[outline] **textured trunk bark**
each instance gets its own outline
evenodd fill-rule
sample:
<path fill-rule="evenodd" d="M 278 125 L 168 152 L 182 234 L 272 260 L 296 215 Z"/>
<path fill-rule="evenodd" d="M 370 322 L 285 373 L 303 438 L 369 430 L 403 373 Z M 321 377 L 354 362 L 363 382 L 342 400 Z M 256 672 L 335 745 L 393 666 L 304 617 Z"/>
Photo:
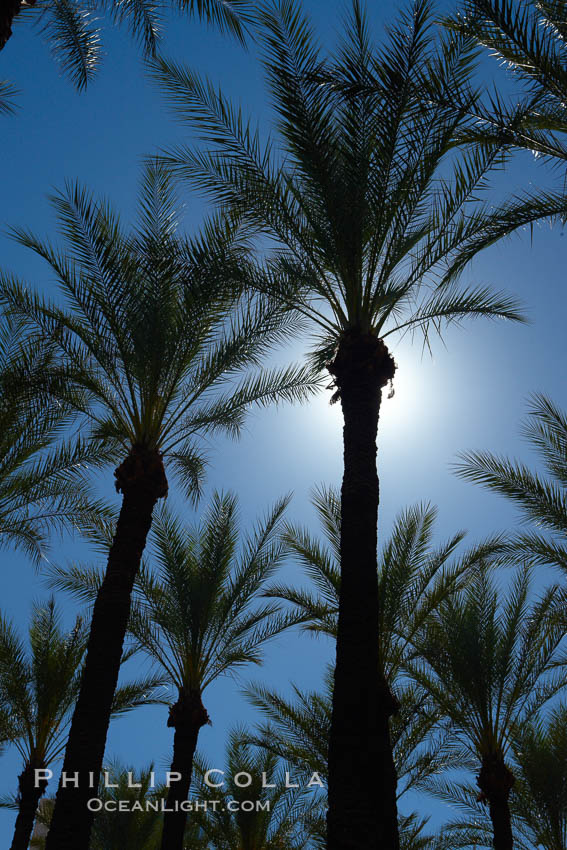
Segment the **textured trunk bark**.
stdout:
<path fill-rule="evenodd" d="M 87 807 L 88 800 L 96 796 L 114 695 L 117 683 L 124 639 L 130 612 L 131 594 L 151 523 L 153 509 L 158 499 L 167 495 L 167 482 L 160 453 L 136 445 L 115 473 L 117 490 L 124 494 L 115 535 L 109 554 L 106 573 L 94 606 L 89 640 L 80 693 L 75 709 L 66 750 L 63 770 L 45 850 L 88 850 L 93 814 Z"/>
<path fill-rule="evenodd" d="M 506 765 L 502 756 L 496 755 L 491 757 L 487 757 L 483 760 L 481 770 L 477 779 L 477 784 L 481 790 L 483 798 L 488 802 L 493 829 L 493 845 L 496 850 L 513 850 L 513 838 L 511 822 L 511 815 L 509 805 L 509 795 L 515 781 L 514 775 Z"/>
<path fill-rule="evenodd" d="M 42 763 L 32 763 L 25 767 L 19 777 L 19 805 L 13 838 L 10 850 L 27 850 L 33 831 L 38 806 L 47 786 L 47 781 L 43 780 L 39 781 L 36 787 L 35 778 L 35 769 L 42 769 L 46 766 Z"/>
<path fill-rule="evenodd" d="M 178 701 L 170 710 L 168 726 L 175 729 L 174 737 L 173 758 L 171 765 L 171 772 L 180 774 L 181 780 L 172 782 L 168 792 L 162 837 L 161 850 L 183 850 L 187 813 L 180 810 L 180 804 L 188 799 L 192 775 L 193 760 L 199 733 L 202 726 L 209 722 L 209 717 L 202 703 L 200 693 L 195 691 L 187 693 L 180 689 Z"/>
<path fill-rule="evenodd" d="M 377 571 L 377 522 L 379 487 L 376 465 L 376 440 L 382 387 L 393 377 L 395 365 L 383 342 L 372 336 L 352 333 L 343 337 L 335 358 L 328 368 L 334 376 L 344 415 L 344 474 L 341 495 L 341 582 L 332 719 L 329 746 L 329 771 L 328 850 L 375 850 L 399 850 L 396 796 L 397 782 L 389 733 L 389 717 L 398 709 L 381 672 L 379 653 L 379 605 Z"/>

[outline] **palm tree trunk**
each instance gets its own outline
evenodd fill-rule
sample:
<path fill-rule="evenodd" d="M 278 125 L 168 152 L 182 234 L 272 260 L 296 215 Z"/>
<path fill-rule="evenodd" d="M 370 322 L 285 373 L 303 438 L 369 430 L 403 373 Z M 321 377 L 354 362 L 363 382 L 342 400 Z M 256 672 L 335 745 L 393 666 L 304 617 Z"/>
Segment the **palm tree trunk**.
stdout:
<path fill-rule="evenodd" d="M 200 691 L 186 691 L 180 689 L 178 701 L 170 710 L 168 726 L 175 729 L 174 737 L 173 758 L 170 771 L 180 775 L 181 779 L 170 783 L 166 804 L 161 850 L 183 850 L 187 813 L 180 809 L 181 804 L 188 799 L 192 775 L 193 760 L 200 728 L 209 722 L 209 717 L 202 703 Z"/>
<path fill-rule="evenodd" d="M 27 850 L 33 831 L 38 806 L 47 786 L 47 780 L 35 781 L 35 769 L 45 769 L 45 764 L 32 762 L 25 767 L 19 777 L 19 804 L 14 833 L 10 850 Z"/>
<path fill-rule="evenodd" d="M 109 552 L 107 570 L 95 602 L 81 688 L 73 717 L 51 824 L 46 843 L 46 850 L 88 850 L 93 814 L 88 807 L 88 801 L 96 796 L 114 695 L 118 679 L 124 639 L 130 612 L 131 594 L 151 525 L 153 509 L 158 499 L 167 495 L 167 483 L 161 456 L 157 451 L 134 445 L 125 461 L 115 472 L 117 490 L 122 492 L 123 500 L 113 542 Z"/>
<path fill-rule="evenodd" d="M 513 850 L 513 838 L 511 822 L 511 815 L 509 805 L 509 795 L 515 781 L 514 775 L 506 765 L 502 756 L 494 756 L 483 759 L 481 770 L 477 779 L 477 783 L 484 797 L 488 801 L 493 830 L 493 845 L 496 850 Z"/>
<path fill-rule="evenodd" d="M 395 365 L 383 342 L 374 337 L 351 332 L 343 337 L 329 370 L 334 375 L 344 414 L 344 474 L 341 495 L 341 578 L 332 719 L 329 746 L 329 771 L 328 850 L 366 849 L 399 850 L 396 796 L 397 782 L 389 733 L 389 718 L 398 707 L 382 674 L 379 656 L 379 606 L 377 568 L 377 523 L 379 487 L 376 465 L 376 441 L 382 387 L 393 377 Z"/>

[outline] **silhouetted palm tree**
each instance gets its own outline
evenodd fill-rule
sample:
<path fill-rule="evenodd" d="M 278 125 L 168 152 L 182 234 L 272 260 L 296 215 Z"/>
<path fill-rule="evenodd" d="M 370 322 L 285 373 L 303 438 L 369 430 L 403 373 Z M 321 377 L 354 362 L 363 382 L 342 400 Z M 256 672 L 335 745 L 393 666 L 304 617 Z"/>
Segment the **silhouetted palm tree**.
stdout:
<path fill-rule="evenodd" d="M 177 692 L 177 700 L 170 708 L 168 726 L 175 730 L 171 773 L 179 773 L 181 780 L 172 782 L 167 794 L 167 809 L 173 809 L 187 799 L 191 781 L 193 758 L 200 730 L 210 720 L 201 698 L 204 692 L 218 677 L 227 674 L 234 675 L 244 664 L 261 663 L 264 644 L 295 622 L 295 618 L 281 614 L 279 605 L 262 601 L 263 589 L 287 551 L 281 542 L 281 521 L 288 499 L 281 499 L 247 536 L 240 532 L 237 498 L 229 494 L 214 494 L 208 509 L 198 526 L 188 529 L 164 509 L 153 522 L 155 569 L 143 567 L 135 583 L 135 602 L 129 628 L 136 648 L 144 650 Z M 52 570 L 53 585 L 72 593 L 84 601 L 92 601 L 102 580 L 96 570 L 78 567 Z M 180 810 L 165 814 L 162 850 L 182 850 L 187 814 Z"/>
<path fill-rule="evenodd" d="M 437 511 L 429 505 L 418 505 L 399 514 L 378 558 L 378 576 L 380 607 L 380 664 L 385 678 L 400 703 L 399 711 L 390 721 L 391 746 L 398 782 L 397 799 L 446 766 L 448 755 L 445 736 L 439 713 L 423 691 L 404 680 L 404 662 L 413 652 L 413 640 L 442 601 L 459 589 L 476 563 L 498 551 L 503 545 L 499 538 L 493 538 L 457 557 L 457 548 L 465 534 L 461 532 L 436 548 L 432 545 Z M 305 569 L 315 588 L 298 589 L 282 585 L 271 586 L 265 595 L 284 599 L 294 605 L 296 615 L 307 632 L 336 637 L 340 587 L 340 531 L 341 519 L 339 494 L 332 488 L 314 490 L 313 500 L 325 537 L 323 543 L 305 529 L 287 525 L 284 541 Z M 295 688 L 293 703 L 261 686 L 249 687 L 250 700 L 267 715 L 268 720 L 251 740 L 294 764 L 297 770 L 319 772 L 327 780 L 328 772 L 327 749 L 331 717 L 332 681 L 329 677 L 326 690 L 321 693 L 304 693 Z M 412 835 L 416 824 L 413 820 L 408 835 Z"/>
<path fill-rule="evenodd" d="M 344 417 L 344 475 L 342 493 L 341 592 L 330 760 L 329 848 L 380 845 L 391 850 L 398 847 L 394 772 L 388 741 L 388 718 L 397 708 L 379 671 L 377 634 L 379 617 L 376 566 L 376 531 L 378 500 L 376 438 L 382 389 L 394 376 L 396 366 L 384 340 L 393 334 L 415 328 L 425 332 L 468 316 L 520 318 L 513 300 L 484 288 L 437 287 L 436 275 L 475 226 L 476 216 L 469 203 L 500 150 L 490 144 L 451 160 L 451 143 L 460 121 L 454 110 L 422 98 L 424 79 L 433 75 L 449 89 L 461 85 L 471 66 L 471 54 L 460 45 L 434 47 L 428 2 L 417 0 L 394 28 L 381 51 L 373 45 L 360 2 L 354 0 L 339 48 L 330 59 L 323 58 L 310 25 L 296 2 L 284 0 L 261 8 L 259 32 L 270 91 L 276 112 L 279 140 L 265 140 L 219 92 L 216 85 L 173 63 L 161 60 L 154 71 L 178 114 L 192 119 L 210 149 L 196 152 L 182 145 L 165 156 L 165 162 L 234 215 L 251 236 L 269 236 L 277 245 L 267 257 L 263 240 L 257 288 L 302 311 L 321 335 L 315 359 L 330 370 Z M 362 773 L 377 777 L 371 788 L 361 788 L 352 778 Z"/>
<path fill-rule="evenodd" d="M 545 850 L 565 850 L 567 843 L 567 712 L 564 704 L 554 708 L 547 717 L 537 717 L 521 727 L 513 739 L 510 751 L 515 779 L 510 798 L 515 850 L 531 850 L 535 847 Z M 462 783 L 453 786 L 449 785 L 436 789 L 438 795 L 447 802 L 458 805 L 463 811 L 462 819 L 451 823 L 443 832 L 448 847 L 464 847 L 493 848 L 491 825 L 474 789 Z"/>
<path fill-rule="evenodd" d="M 149 655 L 177 690 L 177 700 L 170 708 L 168 725 L 175 730 L 171 772 L 180 774 L 180 781 L 172 782 L 167 795 L 167 808 L 172 809 L 187 799 L 191 780 L 193 759 L 200 729 L 210 720 L 202 701 L 202 693 L 220 676 L 234 672 L 247 663 L 261 663 L 264 644 L 289 625 L 290 619 L 280 614 L 275 603 L 257 604 L 264 586 L 282 560 L 283 549 L 278 539 L 279 524 L 288 500 L 280 500 L 249 536 L 240 537 L 236 497 L 215 494 L 200 526 L 192 530 L 183 528 L 172 516 L 163 513 L 155 523 L 157 573 L 141 572 L 139 580 L 140 601 L 134 612 L 131 627 L 136 643 Z M 181 811 L 165 813 L 161 850 L 182 850 L 187 814 Z"/>
<path fill-rule="evenodd" d="M 461 477 L 479 484 L 510 499 L 520 509 L 523 519 L 537 530 L 520 533 L 511 541 L 511 547 L 524 557 L 529 557 L 538 563 L 552 565 L 567 573 L 567 416 L 546 396 L 540 394 L 533 397 L 528 419 L 522 431 L 543 462 L 544 473 L 530 469 L 526 464 L 495 455 L 485 451 L 472 451 L 464 453 L 456 471 Z"/>
<path fill-rule="evenodd" d="M 154 785 L 156 776 L 153 764 L 138 770 L 115 759 L 105 764 L 105 769 L 108 774 L 108 782 L 101 780 L 98 790 L 97 797 L 101 805 L 94 818 L 89 850 L 159 850 L 163 820 L 160 803 L 165 789 L 159 785 Z M 45 842 L 55 798 L 45 798 L 38 817 L 39 829 L 32 839 L 30 846 L 34 850 L 44 850 Z M 119 811 L 120 801 L 124 801 L 126 810 Z"/>
<path fill-rule="evenodd" d="M 208 804 L 206 810 L 195 808 L 191 818 L 204 834 L 206 845 L 219 850 L 302 850 L 313 846 L 309 826 L 317 807 L 316 788 L 303 787 L 289 771 L 289 766 L 284 764 L 273 754 L 263 749 L 255 749 L 242 738 L 246 733 L 241 729 L 230 733 L 228 740 L 224 775 L 215 770 L 207 777 L 210 766 L 201 758 L 196 759 L 196 780 L 192 799 Z M 206 783 L 206 777 L 215 787 Z M 288 787 L 295 784 L 300 787 Z M 211 805 L 215 799 L 217 804 Z"/>
<path fill-rule="evenodd" d="M 410 668 L 413 676 L 421 687 L 428 691 L 443 715 L 450 719 L 455 737 L 464 749 L 464 754 L 480 765 L 477 781 L 482 800 L 488 805 L 493 829 L 493 844 L 496 850 L 512 850 L 513 839 L 509 799 L 515 780 L 511 751 L 513 737 L 537 710 L 564 687 L 566 657 L 561 648 L 563 629 L 552 615 L 556 588 L 550 588 L 533 604 L 529 604 L 530 570 L 527 566 L 517 572 L 505 596 L 496 590 L 489 566 L 479 565 L 473 580 L 457 595 L 442 602 L 424 630 L 422 638 L 417 644 L 417 656 Z"/>
<path fill-rule="evenodd" d="M 60 756 L 64 749 L 74 706 L 79 690 L 88 637 L 88 629 L 79 617 L 70 633 L 64 632 L 55 602 L 52 598 L 46 605 L 34 604 L 29 632 L 29 649 L 23 642 L 12 625 L 0 614 L 0 715 L 4 738 L 18 749 L 23 761 L 23 769 L 19 777 L 19 790 L 15 805 L 18 811 L 11 850 L 27 850 L 32 833 L 37 809 L 48 783 L 35 772 L 47 770 Z M 116 716 L 134 707 L 164 701 L 156 697 L 156 688 L 162 681 L 153 676 L 143 680 L 130 682 L 116 689 L 111 714 Z"/>
<path fill-rule="evenodd" d="M 294 326 L 293 316 L 282 320 L 274 309 L 257 301 L 239 302 L 228 285 L 241 276 L 246 257 L 238 242 L 228 246 L 225 225 L 209 226 L 201 240 L 182 239 L 176 232 L 177 205 L 170 180 L 161 167 L 147 166 L 142 185 L 139 228 L 131 235 L 125 234 L 115 213 L 104 203 L 96 203 L 78 186 L 53 199 L 66 240 L 66 254 L 20 230 L 17 238 L 50 263 L 68 307 L 46 301 L 14 279 L 4 277 L 2 295 L 12 312 L 28 320 L 31 332 L 58 350 L 60 361 L 59 378 L 88 427 L 90 439 L 118 462 L 114 482 L 123 499 L 105 574 L 94 607 L 85 670 L 66 750 L 64 771 L 79 772 L 79 788 L 60 787 L 47 844 L 48 850 L 86 850 L 92 817 L 87 808 L 89 774 L 99 775 L 130 606 L 131 591 L 151 524 L 154 506 L 168 491 L 164 458 L 190 494 L 198 492 L 204 461 L 198 438 L 220 430 L 236 436 L 251 404 L 306 397 L 315 384 L 304 369 L 294 368 L 245 374 L 247 367 L 256 367 L 271 345 Z"/>

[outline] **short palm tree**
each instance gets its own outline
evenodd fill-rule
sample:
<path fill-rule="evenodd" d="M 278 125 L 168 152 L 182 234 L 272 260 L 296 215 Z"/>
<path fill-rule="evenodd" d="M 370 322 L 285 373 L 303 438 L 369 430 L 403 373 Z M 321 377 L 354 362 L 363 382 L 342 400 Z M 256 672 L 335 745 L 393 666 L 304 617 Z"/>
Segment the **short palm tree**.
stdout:
<path fill-rule="evenodd" d="M 199 528 L 188 529 L 164 512 L 154 524 L 156 572 L 142 571 L 139 580 L 139 600 L 130 625 L 135 644 L 145 651 L 177 691 L 177 700 L 170 708 L 168 726 L 174 729 L 172 772 L 181 778 L 168 788 L 167 809 L 174 809 L 187 799 L 191 781 L 193 759 L 200 729 L 210 720 L 202 701 L 203 692 L 223 674 L 235 674 L 243 665 L 261 662 L 265 643 L 289 626 L 291 619 L 279 613 L 278 605 L 259 601 L 264 586 L 282 560 L 284 550 L 278 538 L 279 525 L 288 500 L 279 501 L 250 535 L 240 536 L 237 500 L 233 495 L 215 494 Z M 187 817 L 186 811 L 166 811 L 161 850 L 182 850 Z"/>
<path fill-rule="evenodd" d="M 86 482 L 89 467 L 97 467 L 101 461 L 100 453 L 83 441 L 62 439 L 62 434 L 71 421 L 69 408 L 48 398 L 45 389 L 45 374 L 51 360 L 49 352 L 40 346 L 21 345 L 18 340 L 20 329 L 4 317 L 0 326 L 0 547 L 13 547 L 20 550 L 37 565 L 47 550 L 50 533 L 94 523 L 108 514 L 102 503 L 89 497 Z"/>
<path fill-rule="evenodd" d="M 74 705 L 79 692 L 89 630 L 79 617 L 70 633 L 63 631 L 60 615 L 52 598 L 46 605 L 34 605 L 29 632 L 29 649 L 9 621 L 0 615 L 0 714 L 2 719 L 3 737 L 19 750 L 23 763 L 16 806 L 18 811 L 11 850 L 27 850 L 32 833 L 38 805 L 47 787 L 46 773 L 39 774 L 35 771 L 46 771 L 61 755 L 64 750 Z M 117 689 L 112 707 L 113 717 L 140 705 L 162 702 L 154 694 L 160 681 L 153 676 L 141 681 L 127 683 Z"/>
<path fill-rule="evenodd" d="M 492 824 L 494 847 L 498 850 L 512 850 L 513 838 L 509 798 L 516 779 L 512 759 L 513 738 L 536 711 L 565 686 L 565 665 L 567 658 L 562 648 L 563 630 L 553 613 L 556 587 L 549 588 L 533 605 L 529 601 L 531 571 L 529 567 L 518 570 L 504 598 L 495 587 L 490 568 L 484 564 L 477 567 L 475 576 L 459 594 L 442 602 L 416 644 L 416 659 L 410 667 L 411 673 L 419 685 L 429 693 L 444 716 L 450 720 L 455 738 L 480 769 L 477 778 L 480 798 L 488 807 Z"/>
<path fill-rule="evenodd" d="M 286 554 L 281 539 L 281 521 L 288 499 L 281 499 L 263 519 L 257 522 L 253 532 L 243 536 L 239 527 L 238 504 L 235 495 L 215 493 L 206 512 L 197 527 L 189 528 L 163 509 L 153 524 L 153 569 L 143 566 L 135 585 L 135 602 L 129 626 L 135 649 L 144 651 L 177 693 L 176 702 L 170 707 L 168 726 L 175 730 L 171 772 L 180 776 L 179 781 L 172 782 L 167 794 L 167 809 L 174 809 L 187 799 L 191 782 L 193 760 L 200 729 L 210 721 L 202 700 L 203 692 L 223 674 L 235 675 L 243 665 L 261 663 L 264 644 L 295 622 L 295 618 L 280 613 L 280 606 L 262 601 L 264 587 Z M 93 601 L 101 581 L 100 573 L 95 569 L 75 566 L 70 569 L 53 568 L 52 585 L 72 593 L 85 602 Z M 165 814 L 162 850 L 182 850 L 187 816 L 182 810 Z"/>
<path fill-rule="evenodd" d="M 95 813 L 89 850 L 159 850 L 163 820 L 160 803 L 164 790 L 162 786 L 154 786 L 155 773 L 153 764 L 137 770 L 116 760 L 112 760 L 104 764 L 110 781 L 100 783 L 97 796 L 101 810 Z M 55 798 L 45 798 L 38 819 L 39 826 L 30 844 L 31 850 L 44 850 L 45 842 Z M 126 811 L 119 811 L 120 800 L 125 802 Z"/>
<path fill-rule="evenodd" d="M 210 149 L 197 152 L 182 146 L 167 153 L 163 160 L 235 216 L 250 235 L 262 236 L 257 288 L 302 311 L 319 335 L 315 360 L 330 371 L 344 417 L 344 475 L 342 491 L 341 593 L 330 753 L 329 848 L 378 845 L 396 849 L 395 777 L 388 742 L 388 719 L 396 705 L 380 675 L 377 640 L 379 615 L 375 552 L 378 498 L 376 439 L 382 390 L 394 376 L 396 366 L 385 340 L 393 334 L 419 328 L 425 332 L 471 316 L 521 318 L 512 299 L 484 288 L 436 287 L 436 275 L 476 224 L 469 202 L 498 154 L 494 145 L 453 157 L 451 143 L 460 121 L 452 109 L 422 98 L 424 78 L 434 73 L 449 90 L 461 85 L 471 66 L 471 54 L 460 47 L 435 46 L 428 2 L 416 0 L 379 51 L 372 42 L 360 1 L 354 0 L 339 49 L 330 59 L 323 58 L 310 24 L 294 0 L 277 0 L 261 8 L 259 37 L 263 46 L 267 79 L 277 117 L 278 141 L 264 139 L 220 93 L 214 84 L 171 62 L 159 61 L 154 72 L 178 114 L 192 119 Z M 377 785 L 362 791 L 353 778 L 361 772 L 376 775 Z M 275 248 L 266 258 L 266 236 Z"/>
<path fill-rule="evenodd" d="M 206 777 L 210 766 L 201 758 L 196 759 L 196 780 L 193 791 L 193 800 L 209 804 L 206 809 L 196 807 L 191 819 L 204 835 L 206 846 L 211 846 L 218 850 L 301 850 L 312 847 L 309 824 L 317 807 L 316 789 L 305 788 L 289 773 L 289 768 L 273 754 L 263 749 L 257 750 L 244 740 L 245 732 L 238 729 L 230 734 L 227 746 L 226 765 L 223 775 L 216 768 Z M 217 805 L 210 805 L 216 799 Z M 295 788 L 288 785 L 300 785 Z"/>
<path fill-rule="evenodd" d="M 87 437 L 118 464 L 114 478 L 122 502 L 106 573 L 94 607 L 84 676 L 67 746 L 64 770 L 82 776 L 78 788 L 59 788 L 47 849 L 87 850 L 91 819 L 87 807 L 89 774 L 99 775 L 130 608 L 131 593 L 151 524 L 154 505 L 169 492 L 164 460 L 190 494 L 198 492 L 204 461 L 199 439 L 218 430 L 237 436 L 250 404 L 306 397 L 316 384 L 303 368 L 246 372 L 257 367 L 272 344 L 293 327 L 293 317 L 280 318 L 272 308 L 256 301 L 236 304 L 230 269 L 240 278 L 247 258 L 238 243 L 226 244 L 226 227 L 208 227 L 202 239 L 186 240 L 176 234 L 177 204 L 170 180 L 160 167 L 148 165 L 142 184 L 139 228 L 128 235 L 106 203 L 97 203 L 77 186 L 54 198 L 66 242 L 66 254 L 20 230 L 17 238 L 48 262 L 59 284 L 64 305 L 44 300 L 13 277 L 3 276 L 1 295 L 10 311 L 28 322 L 31 334 L 54 348 L 59 356 L 58 382 L 86 425 Z"/>
<path fill-rule="evenodd" d="M 539 472 L 531 469 L 523 463 L 495 455 L 485 451 L 470 451 L 463 454 L 456 470 L 461 477 L 479 484 L 511 500 L 520 510 L 525 522 L 534 526 L 534 530 L 518 534 L 511 542 L 511 547 L 523 557 L 528 557 L 540 564 L 549 564 L 567 573 L 567 415 L 546 396 L 539 394 L 533 397 L 528 419 L 524 426 L 523 432 L 543 463 L 544 472 Z"/>

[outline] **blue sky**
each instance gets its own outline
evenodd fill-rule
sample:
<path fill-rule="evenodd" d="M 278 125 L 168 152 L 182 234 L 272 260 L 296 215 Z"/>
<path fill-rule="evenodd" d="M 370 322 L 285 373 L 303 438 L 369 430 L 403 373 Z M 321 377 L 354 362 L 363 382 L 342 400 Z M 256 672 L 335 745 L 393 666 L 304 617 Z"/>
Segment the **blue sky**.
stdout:
<path fill-rule="evenodd" d="M 560 226 L 541 225 L 485 252 L 465 274 L 465 280 L 511 290 L 524 302 L 531 323 L 527 326 L 480 322 L 448 330 L 444 345 L 434 341 L 433 356 L 422 354 L 420 342 L 407 338 L 392 347 L 398 364 L 394 399 L 384 401 L 380 423 L 379 466 L 381 481 L 380 535 L 386 534 L 398 510 L 417 501 L 430 501 L 439 507 L 439 536 L 444 538 L 458 529 L 469 529 L 471 540 L 514 525 L 518 517 L 505 502 L 455 478 L 450 468 L 460 450 L 480 447 L 531 459 L 518 431 L 528 393 L 544 390 L 563 406 L 567 405 L 564 380 L 566 295 L 563 277 L 565 242 Z M 19 22 L 12 40 L 0 54 L 0 78 L 10 78 L 21 91 L 17 115 L 0 118 L 2 177 L 0 184 L 0 251 L 2 265 L 46 290 L 51 285 L 44 266 L 8 239 L 8 225 L 24 225 L 41 235 L 56 236 L 46 195 L 69 179 L 79 179 L 96 192 L 109 196 L 127 221 L 133 213 L 140 160 L 158 148 L 188 138 L 188 129 L 173 121 L 157 88 L 146 77 L 139 56 L 123 32 L 104 31 L 105 57 L 100 73 L 87 92 L 78 96 L 53 61 L 39 31 Z M 307 406 L 254 413 L 240 442 L 218 440 L 211 446 L 208 488 L 233 489 L 240 497 L 244 525 L 282 494 L 294 490 L 289 517 L 315 527 L 307 494 L 314 484 L 340 484 L 342 454 L 339 406 L 329 407 L 327 391 Z M 266 128 L 271 121 L 257 56 L 196 22 L 173 16 L 165 22 L 164 53 L 206 72 Z M 268 650 L 264 667 L 244 672 L 242 680 L 261 680 L 285 690 L 289 681 L 315 688 L 332 653 L 330 643 L 289 634 Z M 170 755 L 171 739 L 166 709 L 143 709 L 112 725 L 107 751 L 139 766 L 152 761 L 162 768 Z M 2 552 L 2 610 L 24 629 L 32 600 L 48 595 L 43 578 L 21 556 Z M 239 683 L 229 679 L 210 689 L 205 702 L 214 726 L 203 729 L 201 746 L 212 759 L 221 762 L 226 730 L 232 723 L 254 718 L 239 691 Z M 497 177 L 498 193 L 519 191 L 531 182 L 553 185 L 559 178 L 522 153 Z M 305 0 L 323 42 L 333 44 L 344 6 L 335 0 Z M 15 790 L 19 763 L 13 752 L 0 760 L 0 794 Z M 370 16 L 378 37 L 399 4 L 389 0 L 370 4 Z M 186 227 L 197 227 L 205 210 L 201 198 L 186 194 Z M 0 841 L 10 839 L 14 815 L 0 811 Z M 282 360 L 300 358 L 303 346 L 295 341 L 280 355 Z M 426 800 L 421 808 L 437 822 L 446 810 Z M 52 548 L 51 561 L 64 561 L 72 550 L 68 545 Z M 291 563 L 284 570 L 287 582 L 300 574 Z M 62 599 L 70 620 L 75 603 Z"/>

